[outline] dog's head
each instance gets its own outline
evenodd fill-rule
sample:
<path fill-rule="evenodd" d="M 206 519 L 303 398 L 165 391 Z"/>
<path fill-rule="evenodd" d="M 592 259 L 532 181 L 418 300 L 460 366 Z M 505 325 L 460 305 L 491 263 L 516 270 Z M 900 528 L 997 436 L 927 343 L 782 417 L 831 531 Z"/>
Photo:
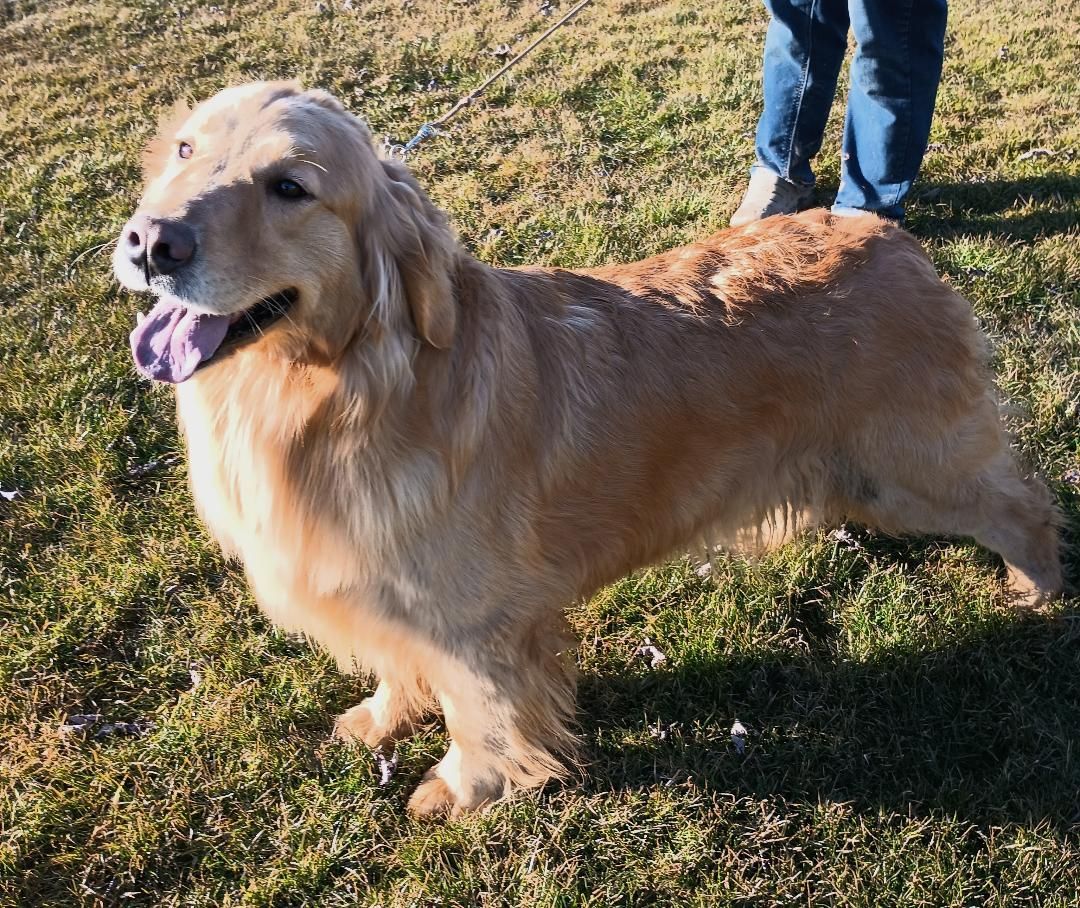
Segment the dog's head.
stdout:
<path fill-rule="evenodd" d="M 132 350 L 139 370 L 149 378 L 182 382 L 203 365 L 224 360 L 229 351 L 256 344 L 295 361 L 332 362 L 354 342 L 384 332 L 412 332 L 423 342 L 443 349 L 452 343 L 457 319 L 452 284 L 457 247 L 444 219 L 402 165 L 377 158 L 366 127 L 329 94 L 279 82 L 229 88 L 191 111 L 176 111 L 147 151 L 144 193 L 135 216 L 123 228 L 113 259 L 114 271 L 124 287 L 154 294 L 158 302 L 132 333 Z"/>

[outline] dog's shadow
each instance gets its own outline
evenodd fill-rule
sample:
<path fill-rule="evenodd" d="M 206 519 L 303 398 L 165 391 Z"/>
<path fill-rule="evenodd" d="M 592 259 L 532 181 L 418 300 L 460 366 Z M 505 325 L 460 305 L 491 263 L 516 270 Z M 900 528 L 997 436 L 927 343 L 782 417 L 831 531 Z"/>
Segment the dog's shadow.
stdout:
<path fill-rule="evenodd" d="M 1080 822 L 1080 615 L 1069 613 L 1050 618 L 1033 614 L 1004 618 L 948 647 L 926 652 L 895 650 L 887 656 L 861 660 L 835 657 L 828 621 L 811 607 L 805 622 L 812 645 L 797 655 L 765 650 L 756 655 L 705 656 L 646 672 L 583 678 L 580 703 L 591 758 L 586 788 L 593 791 L 693 784 L 732 796 L 815 804 L 824 801 L 845 802 L 864 810 L 883 810 L 904 815 L 943 811 L 975 822 L 1044 821 L 1062 829 Z M 736 718 L 746 729 L 742 755 L 731 733 Z"/>

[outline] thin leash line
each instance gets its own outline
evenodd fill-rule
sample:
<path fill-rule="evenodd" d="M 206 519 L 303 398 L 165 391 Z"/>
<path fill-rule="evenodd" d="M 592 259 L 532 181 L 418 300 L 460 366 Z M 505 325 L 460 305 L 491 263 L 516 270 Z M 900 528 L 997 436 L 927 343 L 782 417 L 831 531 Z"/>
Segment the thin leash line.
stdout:
<path fill-rule="evenodd" d="M 391 156 L 398 156 L 403 159 L 423 141 L 437 135 L 437 128 L 447 122 L 478 98 L 486 89 L 523 59 L 555 32 L 580 12 L 591 0 L 580 0 L 577 4 L 522 51 L 510 60 L 478 86 L 457 101 L 450 109 L 434 120 L 424 123 L 413 138 L 404 144 L 391 143 L 388 137 L 384 142 L 384 150 Z"/>

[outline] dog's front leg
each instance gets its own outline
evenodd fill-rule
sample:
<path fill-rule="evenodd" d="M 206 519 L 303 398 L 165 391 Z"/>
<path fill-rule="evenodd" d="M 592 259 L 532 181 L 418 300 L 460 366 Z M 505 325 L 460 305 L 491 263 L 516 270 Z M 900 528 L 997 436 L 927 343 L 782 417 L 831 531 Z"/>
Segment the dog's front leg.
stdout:
<path fill-rule="evenodd" d="M 408 802 L 413 815 L 457 814 L 482 807 L 518 788 L 537 788 L 551 778 L 566 775 L 565 759 L 575 754 L 577 741 L 568 726 L 574 709 L 574 673 L 560 631 L 534 628 L 512 645 L 505 641 L 471 654 L 468 662 L 448 659 L 429 679 L 444 714 L 451 744 L 445 756 L 426 776 Z M 502 658 L 493 658 L 492 650 L 500 651 Z M 513 654 L 514 662 L 506 660 L 506 653 Z"/>

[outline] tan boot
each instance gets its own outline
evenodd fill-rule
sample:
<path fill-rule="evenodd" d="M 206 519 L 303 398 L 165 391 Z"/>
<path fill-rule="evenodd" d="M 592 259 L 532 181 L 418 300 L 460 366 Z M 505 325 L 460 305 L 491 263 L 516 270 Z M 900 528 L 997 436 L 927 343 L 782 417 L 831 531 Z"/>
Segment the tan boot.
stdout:
<path fill-rule="evenodd" d="M 796 184 L 784 179 L 765 167 L 758 166 L 752 170 L 749 185 L 742 202 L 730 221 L 730 226 L 739 226 L 777 214 L 792 214 L 808 206 L 811 200 L 813 190 L 812 186 Z"/>

